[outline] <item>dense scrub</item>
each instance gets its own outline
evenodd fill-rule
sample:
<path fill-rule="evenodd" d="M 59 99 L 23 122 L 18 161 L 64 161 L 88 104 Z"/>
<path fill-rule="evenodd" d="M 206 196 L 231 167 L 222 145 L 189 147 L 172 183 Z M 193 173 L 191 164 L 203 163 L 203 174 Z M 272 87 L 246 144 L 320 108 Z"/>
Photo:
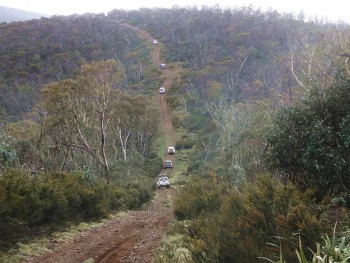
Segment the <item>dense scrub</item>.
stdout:
<path fill-rule="evenodd" d="M 225 168 L 224 164 L 233 166 L 229 161 L 220 159 L 216 156 L 216 162 L 205 162 L 198 160 L 192 164 L 188 174 L 196 175 L 183 189 L 175 207 L 175 216 L 184 223 L 185 233 L 180 246 L 185 247 L 189 254 L 187 262 L 265 262 L 269 260 L 276 262 L 315 262 L 317 256 L 332 263 L 335 258 L 345 260 L 349 255 L 348 250 L 349 194 L 347 189 L 348 173 L 348 133 L 347 122 L 349 114 L 349 81 L 342 76 L 335 85 L 325 90 L 315 89 L 303 100 L 290 107 L 285 107 L 278 112 L 265 136 L 268 144 L 263 156 L 272 174 L 268 176 L 255 172 L 246 177 L 244 172 L 237 167 L 235 169 Z M 251 129 L 246 129 L 245 135 Z"/>
<path fill-rule="evenodd" d="M 350 102 L 349 98 L 350 88 L 350 84 L 349 80 L 340 80 L 338 84 L 322 92 L 319 89 L 315 89 L 308 98 L 292 107 L 282 109 L 278 114 L 274 122 L 268 137 L 269 149 L 266 153 L 266 160 L 272 169 L 285 173 L 292 180 L 304 188 L 308 188 L 313 187 L 318 189 L 318 199 L 322 199 L 327 192 L 338 197 L 342 196 L 349 207 L 349 196 L 350 150 L 350 132 L 349 128 L 350 112 Z"/>
<path fill-rule="evenodd" d="M 120 180 L 109 184 L 103 180 L 82 172 L 70 173 L 66 173 L 32 174 L 17 170 L 7 170 L 0 175 L 0 247 L 5 248 L 15 242 L 29 238 L 33 235 L 40 233 L 44 235 L 49 235 L 51 231 L 56 229 L 69 223 L 77 223 L 81 221 L 97 220 L 102 218 L 106 218 L 111 212 L 138 208 L 152 198 L 155 187 L 154 180 L 146 177 L 134 177 L 132 182 L 128 180 Z"/>
<path fill-rule="evenodd" d="M 194 262 L 257 262 L 258 257 L 266 256 L 270 258 L 278 257 L 279 251 L 273 245 L 280 246 L 287 262 L 297 262 L 294 250 L 300 236 L 303 241 L 304 245 L 310 247 L 321 238 L 320 225 L 318 218 L 318 212 L 311 201 L 312 194 L 299 192 L 292 184 L 283 184 L 276 179 L 266 175 L 257 178 L 256 182 L 247 182 L 241 189 L 226 187 L 221 184 L 217 184 L 208 179 L 194 180 L 185 186 L 176 204 L 175 214 L 179 220 L 192 220 L 187 229 L 187 234 L 184 240 L 184 245 L 189 251 Z"/>

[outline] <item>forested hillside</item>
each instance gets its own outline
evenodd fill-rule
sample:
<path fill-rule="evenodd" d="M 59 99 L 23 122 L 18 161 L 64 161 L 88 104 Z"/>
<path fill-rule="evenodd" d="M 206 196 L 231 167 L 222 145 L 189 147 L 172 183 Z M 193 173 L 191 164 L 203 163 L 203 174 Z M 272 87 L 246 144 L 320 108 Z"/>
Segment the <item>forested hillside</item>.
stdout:
<path fill-rule="evenodd" d="M 292 105 L 305 96 L 315 87 L 322 90 L 334 84 L 341 71 L 348 71 L 349 26 L 345 24 L 328 24 L 315 21 L 305 22 L 302 17 L 296 18 L 289 14 L 282 15 L 274 11 L 264 12 L 247 7 L 233 10 L 223 10 L 217 7 L 203 7 L 190 9 L 178 8 L 170 9 L 146 9 L 136 12 L 112 11 L 109 16 L 130 21 L 142 25 L 164 42 L 165 54 L 168 61 L 180 63 L 183 68 L 181 81 L 174 92 L 174 99 L 178 98 L 172 106 L 185 108 L 187 115 L 183 122 L 187 129 L 191 132 L 195 131 L 199 137 L 196 141 L 199 156 L 194 157 L 194 168 L 208 160 L 225 163 L 222 167 L 223 174 L 227 173 L 227 169 L 235 170 L 243 168 L 245 171 L 259 167 L 259 157 L 266 147 L 264 128 L 272 121 L 272 117 L 278 108 Z M 186 145 L 186 141 L 190 143 L 191 139 L 186 137 L 181 143 Z M 231 161 L 228 166 L 225 161 L 228 157 Z M 174 124 L 178 124 L 178 119 L 174 118 Z M 180 99 L 178 94 L 183 94 Z"/>
<path fill-rule="evenodd" d="M 158 39 L 167 68 L 177 74 L 172 85 L 166 88 L 166 100 L 170 107 L 172 124 L 176 130 L 176 150 L 177 164 L 174 175 L 181 190 L 175 205 L 176 222 L 169 233 L 181 238 L 172 244 L 167 243 L 157 257 L 157 262 L 196 262 L 298 262 L 316 262 L 317 256 L 329 259 L 345 260 L 349 256 L 348 235 L 350 212 L 349 176 L 350 136 L 349 80 L 350 28 L 348 24 L 332 24 L 321 21 L 306 21 L 303 17 L 269 11 L 265 12 L 247 7 L 229 10 L 215 6 L 198 8 L 142 9 L 136 11 L 114 10 L 107 14 L 87 14 L 79 16 L 55 17 L 0 25 L 0 101 L 2 126 L 1 163 L 2 172 L 0 188 L 16 194 L 10 195 L 0 191 L 0 215 L 5 223 L 0 229 L 0 234 L 15 241 L 25 235 L 27 228 L 67 223 L 69 217 L 77 220 L 104 217 L 112 211 L 139 207 L 151 199 L 154 188 L 153 176 L 161 169 L 164 150 L 158 114 L 152 95 L 162 82 L 160 69 L 152 64 L 149 54 L 151 43 L 143 40 L 137 33 L 140 28 Z M 336 248 L 339 254 L 330 256 L 326 246 Z M 83 181 L 77 194 L 73 194 L 75 185 Z M 30 205 L 40 208 L 32 215 Z M 10 230 L 17 228 L 21 231 L 15 234 Z M 331 242 L 328 233 L 335 234 Z"/>
<path fill-rule="evenodd" d="M 4 24 L 0 25 L 1 38 L 0 42 L 1 50 L 0 54 L 1 66 L 1 105 L 3 120 L 15 117 L 20 119 L 23 114 L 29 112 L 37 100 L 40 89 L 47 83 L 77 76 L 80 66 L 89 62 L 110 59 L 116 59 L 122 61 L 127 73 L 127 78 L 122 86 L 127 87 L 140 80 L 143 75 L 147 70 L 144 51 L 146 47 L 134 33 L 128 29 L 118 25 L 119 21 L 103 15 L 86 14 L 81 16 L 59 17 L 54 17 L 15 23 Z M 148 79 L 150 74 L 145 74 Z"/>
<path fill-rule="evenodd" d="M 303 81 L 303 88 L 306 89 L 308 84 L 306 77 L 319 77 L 321 85 L 327 85 L 326 75 L 335 75 L 331 62 L 341 62 L 345 60 L 339 57 L 342 51 L 346 53 L 347 25 L 336 25 L 311 22 L 305 22 L 290 15 L 281 15 L 274 11 L 266 12 L 257 11 L 248 7 L 234 10 L 224 10 L 214 7 L 205 7 L 201 9 L 195 9 L 145 10 L 133 13 L 132 21 L 143 25 L 160 38 L 165 45 L 166 49 L 165 56 L 171 61 L 181 62 L 185 68 L 191 68 L 190 83 L 195 87 L 200 86 L 201 90 L 197 93 L 208 93 L 210 83 L 215 82 L 222 85 L 219 95 L 237 101 L 246 101 L 267 98 L 272 99 L 274 103 L 278 103 L 278 96 L 292 97 L 301 95 L 297 88 L 297 81 L 293 74 L 297 75 L 299 81 Z M 302 79 L 300 71 L 307 67 L 312 57 L 314 61 L 310 74 Z M 131 15 L 118 11 L 110 12 L 110 16 L 126 18 Z M 325 59 L 323 68 L 317 67 L 317 63 L 321 63 L 321 59 Z M 192 86 L 186 86 L 189 90 Z"/>
<path fill-rule="evenodd" d="M 142 26 L 161 39 L 166 49 L 165 55 L 168 61 L 180 62 L 183 67 L 191 70 L 186 77 L 189 81 L 183 88 L 186 94 L 204 97 L 208 100 L 216 100 L 220 97 L 237 102 L 268 98 L 276 105 L 287 105 L 293 98 L 303 96 L 304 89 L 310 89 L 311 76 L 323 86 L 330 85 L 331 79 L 326 77 L 335 75 L 334 63 L 342 64 L 345 58 L 340 56 L 346 49 L 347 25 L 336 25 L 311 22 L 305 22 L 290 15 L 281 15 L 274 11 L 262 12 L 247 8 L 232 10 L 222 10 L 216 7 L 210 8 L 186 9 L 182 8 L 164 9 L 145 9 L 138 11 L 112 11 L 107 16 L 103 14 L 87 14 L 79 16 L 57 17 L 1 25 L 1 82 L 3 96 L 10 97 L 16 107 L 7 105 L 5 99 L 2 104 L 3 111 L 10 115 L 18 115 L 29 110 L 33 102 L 26 101 L 27 95 L 34 96 L 43 84 L 77 75 L 79 66 L 90 61 L 98 61 L 106 59 L 119 59 L 127 68 L 126 72 L 130 75 L 126 85 L 133 81 L 138 81 L 142 72 L 142 50 L 140 41 L 131 31 L 117 24 L 124 19 Z"/>

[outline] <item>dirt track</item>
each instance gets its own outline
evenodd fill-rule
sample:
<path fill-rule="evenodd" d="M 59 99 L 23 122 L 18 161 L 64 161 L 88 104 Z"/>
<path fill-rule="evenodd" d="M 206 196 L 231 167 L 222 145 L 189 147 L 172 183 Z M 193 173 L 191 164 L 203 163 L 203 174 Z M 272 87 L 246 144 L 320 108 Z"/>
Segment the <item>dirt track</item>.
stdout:
<path fill-rule="evenodd" d="M 82 233 L 71 240 L 64 243 L 56 243 L 50 253 L 34 258 L 26 260 L 26 262 L 44 262 L 81 263 L 89 259 L 93 259 L 93 262 L 116 263 L 127 263 L 132 262 L 145 263 L 152 262 L 152 258 L 156 249 L 160 247 L 162 237 L 169 223 L 173 217 L 173 212 L 172 205 L 169 201 L 176 197 L 176 190 L 172 188 L 167 189 L 158 189 L 154 202 L 147 210 L 137 211 L 129 211 L 123 216 L 114 218 L 108 221 L 104 224 L 98 227 Z"/>
<path fill-rule="evenodd" d="M 157 248 L 160 247 L 162 238 L 170 221 L 173 217 L 173 206 L 172 202 L 176 197 L 177 193 L 175 189 L 171 188 L 167 189 L 158 189 L 153 203 L 148 209 L 140 211 L 128 211 L 123 217 L 116 217 L 108 221 L 104 224 L 94 229 L 82 233 L 71 240 L 66 242 L 58 242 L 51 248 L 51 252 L 44 255 L 26 260 L 26 262 L 57 262 L 82 263 L 90 258 L 90 262 L 125 263 L 133 262 L 146 263 L 150 263 Z M 160 109 L 166 146 L 175 145 L 171 138 L 172 128 L 170 116 L 166 100 L 166 94 L 160 95 L 156 88 L 156 94 Z M 162 86 L 169 88 L 174 78 L 174 74 L 169 68 L 161 71 L 165 80 Z M 160 46 L 155 44 L 151 54 L 153 63 L 157 66 L 161 63 L 159 55 Z M 152 42 L 153 38 L 145 31 L 127 24 L 123 25 L 136 31 L 146 40 Z M 172 169 L 167 169 L 167 171 L 163 170 L 162 173 L 170 174 Z M 174 155 L 166 157 L 174 161 Z"/>

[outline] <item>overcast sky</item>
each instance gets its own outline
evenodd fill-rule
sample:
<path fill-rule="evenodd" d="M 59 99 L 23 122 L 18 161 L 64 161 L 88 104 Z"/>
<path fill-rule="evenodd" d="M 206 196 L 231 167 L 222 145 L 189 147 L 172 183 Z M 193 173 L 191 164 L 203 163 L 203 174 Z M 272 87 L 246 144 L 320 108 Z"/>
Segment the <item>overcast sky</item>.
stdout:
<path fill-rule="evenodd" d="M 232 8 L 252 5 L 254 9 L 259 8 L 264 11 L 268 9 L 276 10 L 281 13 L 291 13 L 298 14 L 303 11 L 306 18 L 311 17 L 325 18 L 334 22 L 343 21 L 350 22 L 350 0 L 95 0 L 6 0 L 0 0 L 0 6 L 5 6 L 51 15 L 57 14 L 62 15 L 109 12 L 114 9 L 126 9 L 124 10 L 138 9 L 144 7 L 161 7 L 170 8 L 176 5 L 183 7 L 203 6 L 201 5 L 213 6 L 217 4 L 222 8 Z"/>

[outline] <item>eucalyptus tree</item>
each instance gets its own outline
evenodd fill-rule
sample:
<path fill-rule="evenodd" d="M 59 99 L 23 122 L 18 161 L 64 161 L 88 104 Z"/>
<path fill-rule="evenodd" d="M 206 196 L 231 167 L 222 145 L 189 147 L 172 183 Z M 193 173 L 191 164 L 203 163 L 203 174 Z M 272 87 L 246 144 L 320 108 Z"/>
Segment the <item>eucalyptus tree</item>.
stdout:
<path fill-rule="evenodd" d="M 126 161 L 130 138 L 137 138 L 137 132 L 141 132 L 144 128 L 143 124 L 148 121 L 145 117 L 148 113 L 147 99 L 143 98 L 144 102 L 140 104 L 141 97 L 133 97 L 126 94 L 118 88 L 124 79 L 124 70 L 119 62 L 113 60 L 101 61 L 82 66 L 80 77 L 76 80 L 65 80 L 46 85 L 42 90 L 40 102 L 38 105 L 45 114 L 45 119 L 43 123 L 44 133 L 49 143 L 46 148 L 48 153 L 55 153 L 62 158 L 59 169 L 65 169 L 68 159 L 75 168 L 80 168 L 97 165 L 103 169 L 105 178 L 111 182 L 110 163 L 118 158 L 117 152 L 120 148 Z M 151 133 L 156 132 L 152 129 Z"/>
<path fill-rule="evenodd" d="M 273 113 L 273 109 L 270 101 L 257 101 L 253 103 L 225 103 L 222 99 L 220 102 L 207 105 L 207 109 L 216 126 L 219 135 L 217 144 L 219 152 L 231 158 L 229 163 L 233 167 L 239 167 L 253 169 L 257 168 L 260 162 L 260 158 L 262 153 L 266 147 L 266 132 L 271 124 Z"/>
<path fill-rule="evenodd" d="M 113 132 L 115 151 L 116 156 L 121 156 L 124 162 L 127 162 L 130 153 L 138 153 L 139 157 L 141 156 L 145 157 L 150 150 L 151 143 L 153 142 L 154 136 L 157 132 L 159 127 L 159 119 L 155 109 L 151 107 L 151 106 L 145 96 L 131 96 L 126 93 L 116 107 L 116 112 L 113 120 L 113 124 L 111 129 Z M 121 155 L 118 153 L 118 149 L 121 149 Z"/>
<path fill-rule="evenodd" d="M 317 86 L 318 88 L 323 90 L 336 84 L 340 73 L 345 71 L 348 76 L 350 76 L 349 64 L 350 50 L 350 41 L 349 26 L 345 24 L 345 25 L 340 24 L 338 25 L 324 25 L 322 28 L 315 32 L 303 32 L 291 39 L 289 46 L 290 46 L 289 64 L 290 70 L 296 82 L 298 87 L 302 88 L 306 94 L 309 93 L 312 88 Z"/>

